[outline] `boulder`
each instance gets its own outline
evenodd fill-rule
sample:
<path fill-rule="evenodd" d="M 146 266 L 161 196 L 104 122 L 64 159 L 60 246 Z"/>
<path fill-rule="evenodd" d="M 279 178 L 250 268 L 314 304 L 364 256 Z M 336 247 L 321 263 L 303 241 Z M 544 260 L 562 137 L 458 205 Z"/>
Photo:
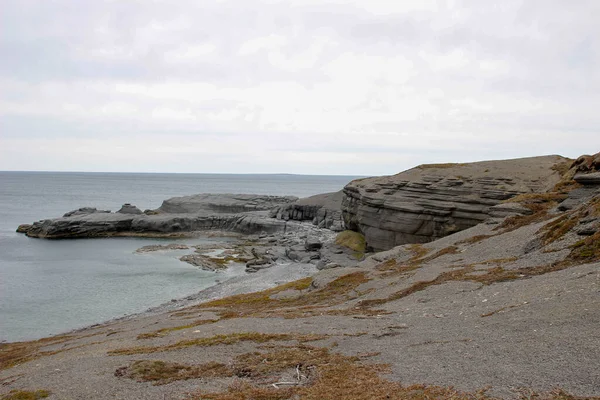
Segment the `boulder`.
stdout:
<path fill-rule="evenodd" d="M 317 251 L 322 248 L 323 244 L 319 238 L 313 237 L 308 237 L 305 242 L 305 243 L 304 247 L 306 251 Z"/>
<path fill-rule="evenodd" d="M 128 214 L 139 215 L 144 214 L 139 208 L 135 206 L 128 203 L 125 203 L 117 213 L 124 214 Z"/>
<path fill-rule="evenodd" d="M 585 186 L 596 186 L 600 185 L 600 172 L 592 172 L 590 173 L 577 173 L 573 178 L 576 182 L 581 184 Z"/>

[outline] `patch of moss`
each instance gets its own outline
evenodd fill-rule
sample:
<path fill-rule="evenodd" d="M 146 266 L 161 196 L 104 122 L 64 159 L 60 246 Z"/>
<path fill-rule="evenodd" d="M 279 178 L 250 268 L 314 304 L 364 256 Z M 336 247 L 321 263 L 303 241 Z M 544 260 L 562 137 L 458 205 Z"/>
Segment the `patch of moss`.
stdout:
<path fill-rule="evenodd" d="M 364 235 L 350 230 L 346 230 L 338 234 L 336 238 L 335 243 L 340 246 L 345 247 L 353 251 L 356 258 L 361 258 L 364 256 L 366 249 L 366 241 Z"/>
<path fill-rule="evenodd" d="M 49 397 L 51 393 L 50 391 L 46 390 L 27 391 L 23 390 L 12 390 L 7 394 L 3 395 L 0 400 L 36 400 Z"/>

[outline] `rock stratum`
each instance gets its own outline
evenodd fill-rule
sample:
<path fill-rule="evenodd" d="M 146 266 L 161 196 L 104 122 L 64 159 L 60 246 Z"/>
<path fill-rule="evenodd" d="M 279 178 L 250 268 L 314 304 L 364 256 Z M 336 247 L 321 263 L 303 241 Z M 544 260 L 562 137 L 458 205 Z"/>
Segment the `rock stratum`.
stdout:
<path fill-rule="evenodd" d="M 517 211 L 503 206 L 496 208 L 500 203 L 519 194 L 530 193 L 540 193 L 550 189 L 561 180 L 561 175 L 558 168 L 572 161 L 557 155 L 510 160 L 477 162 L 465 164 L 440 164 L 422 165 L 395 175 L 362 179 L 351 182 L 343 190 L 342 212 L 346 227 L 364 234 L 369 247 L 376 251 L 389 249 L 395 246 L 408 243 L 425 243 L 471 227 L 491 217 L 502 216 Z"/>
<path fill-rule="evenodd" d="M 106 237 L 113 236 L 166 236 L 211 230 L 230 231 L 245 234 L 285 232 L 289 230 L 298 229 L 298 223 L 268 218 L 268 210 L 296 201 L 296 197 L 265 196 L 244 194 L 199 194 L 165 200 L 159 209 L 142 212 L 133 205 L 125 204 L 117 213 L 86 207 L 66 213 L 62 218 L 48 219 L 19 226 L 18 231 L 30 237 L 53 239 Z"/>

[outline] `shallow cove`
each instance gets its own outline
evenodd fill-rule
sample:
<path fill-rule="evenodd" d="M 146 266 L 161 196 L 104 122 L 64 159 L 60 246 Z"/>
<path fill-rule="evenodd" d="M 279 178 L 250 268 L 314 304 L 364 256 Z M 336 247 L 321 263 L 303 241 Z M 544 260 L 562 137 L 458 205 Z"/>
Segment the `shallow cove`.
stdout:
<path fill-rule="evenodd" d="M 133 313 L 141 312 L 151 306 L 189 295 L 213 285 L 217 279 L 226 279 L 234 275 L 234 270 L 219 274 L 205 271 L 178 260 L 178 257 L 194 250 L 160 251 L 145 253 L 134 253 L 137 248 L 154 243 L 158 240 L 121 238 L 108 239 L 95 239 L 40 241 L 29 240 L 17 246 L 4 246 L 2 277 L 3 284 L 0 299 L 0 310 L 2 317 L 1 339 L 9 341 L 34 339 Z M 209 243 L 212 239 L 193 239 L 194 244 Z"/>
<path fill-rule="evenodd" d="M 39 338 L 145 310 L 176 298 L 186 297 L 214 284 L 216 279 L 223 280 L 243 271 L 233 269 L 225 273 L 216 274 L 200 270 L 176 259 L 185 252 L 160 252 L 134 255 L 136 249 L 151 244 L 182 242 L 175 240 L 117 238 L 106 239 L 50 241 L 28 238 L 15 232 L 17 225 L 45 218 L 58 217 L 71 210 L 85 206 L 116 211 L 128 201 L 142 209 L 159 207 L 163 199 L 198 193 L 245 193 L 306 196 L 339 190 L 354 177 L 337 176 L 264 175 L 174 174 L 82 173 L 25 172 L 0 172 L 0 341 L 15 341 Z M 185 243 L 202 244 L 204 239 L 189 239 Z"/>

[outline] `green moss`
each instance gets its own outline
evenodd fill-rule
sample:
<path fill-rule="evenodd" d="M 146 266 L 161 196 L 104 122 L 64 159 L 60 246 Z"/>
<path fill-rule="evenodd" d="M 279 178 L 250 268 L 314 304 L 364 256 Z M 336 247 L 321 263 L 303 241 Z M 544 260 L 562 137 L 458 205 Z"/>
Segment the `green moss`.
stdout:
<path fill-rule="evenodd" d="M 366 241 L 364 235 L 350 230 L 346 230 L 338 234 L 336 238 L 335 243 L 340 246 L 345 247 L 353 251 L 356 258 L 362 258 L 366 250 Z"/>
<path fill-rule="evenodd" d="M 52 392 L 45 390 L 27 391 L 21 390 L 12 390 L 7 394 L 3 395 L 0 400 L 36 400 L 49 397 Z"/>

